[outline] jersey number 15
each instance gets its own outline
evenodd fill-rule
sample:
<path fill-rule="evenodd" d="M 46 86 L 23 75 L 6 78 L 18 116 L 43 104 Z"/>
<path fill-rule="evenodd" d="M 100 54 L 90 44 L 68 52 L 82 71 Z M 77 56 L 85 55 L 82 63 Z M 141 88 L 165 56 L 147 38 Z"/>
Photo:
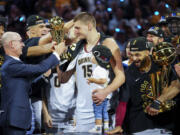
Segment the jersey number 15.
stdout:
<path fill-rule="evenodd" d="M 82 67 L 82 68 L 84 72 L 84 78 L 89 77 L 91 77 L 92 73 L 92 65 L 85 65 L 83 66 Z"/>

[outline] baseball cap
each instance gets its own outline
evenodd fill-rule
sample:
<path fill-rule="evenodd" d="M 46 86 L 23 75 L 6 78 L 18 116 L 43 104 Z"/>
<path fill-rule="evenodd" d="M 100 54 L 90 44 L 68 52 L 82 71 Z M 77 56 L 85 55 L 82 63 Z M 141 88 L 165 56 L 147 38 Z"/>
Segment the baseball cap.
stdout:
<path fill-rule="evenodd" d="M 132 39 L 130 42 L 130 51 L 140 51 L 149 50 L 150 49 L 148 43 L 149 43 L 145 37 L 139 37 Z"/>
<path fill-rule="evenodd" d="M 44 23 L 44 19 L 45 20 L 43 17 L 36 15 L 32 15 L 27 18 L 26 27 L 27 28 L 31 26 L 39 24 Z"/>
<path fill-rule="evenodd" d="M 168 23 L 165 16 L 161 16 L 161 18 L 157 24 L 158 27 L 159 25 L 159 27 L 163 25 L 167 25 Z"/>
<path fill-rule="evenodd" d="M 180 11 L 175 11 L 177 12 L 173 12 L 167 17 L 167 21 L 176 20 L 180 20 Z"/>
<path fill-rule="evenodd" d="M 156 36 L 162 38 L 164 37 L 164 33 L 162 29 L 159 27 L 156 26 L 149 28 L 147 32 L 145 33 L 147 34 L 151 34 Z"/>
<path fill-rule="evenodd" d="M 103 45 L 96 45 L 92 50 L 92 52 L 98 64 L 102 67 L 106 69 L 109 69 L 110 67 L 110 60 L 112 56 L 112 51 L 111 53 L 110 49 Z"/>

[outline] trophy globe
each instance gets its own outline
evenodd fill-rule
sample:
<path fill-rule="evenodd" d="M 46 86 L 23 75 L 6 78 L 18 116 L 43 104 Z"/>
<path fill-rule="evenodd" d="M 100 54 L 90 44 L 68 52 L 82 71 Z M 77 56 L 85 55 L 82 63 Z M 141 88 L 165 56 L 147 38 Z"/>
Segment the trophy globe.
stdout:
<path fill-rule="evenodd" d="M 154 62 L 162 66 L 165 65 L 167 66 L 168 65 L 172 64 L 176 58 L 176 50 L 175 48 L 171 43 L 167 42 L 162 42 L 160 43 L 155 46 L 153 46 L 152 55 L 152 59 L 153 57 Z"/>

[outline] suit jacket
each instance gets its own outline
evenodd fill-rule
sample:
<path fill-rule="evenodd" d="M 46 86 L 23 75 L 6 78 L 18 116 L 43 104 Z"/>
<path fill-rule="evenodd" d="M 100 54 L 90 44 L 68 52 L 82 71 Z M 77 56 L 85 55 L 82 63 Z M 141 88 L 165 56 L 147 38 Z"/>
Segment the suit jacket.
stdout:
<path fill-rule="evenodd" d="M 6 125 L 8 125 L 24 129 L 28 129 L 30 127 L 32 114 L 30 107 L 29 99 L 29 95 L 31 91 L 31 82 L 33 77 L 36 76 L 40 75 L 59 63 L 59 61 L 55 55 L 51 54 L 50 56 L 39 64 L 35 65 L 30 64 L 26 64 L 21 61 L 15 59 L 10 56 L 5 56 L 5 61 L 1 69 L 2 81 L 2 101 L 1 106 L 4 111 L 5 112 L 0 115 L 0 122 L 1 126 Z"/>

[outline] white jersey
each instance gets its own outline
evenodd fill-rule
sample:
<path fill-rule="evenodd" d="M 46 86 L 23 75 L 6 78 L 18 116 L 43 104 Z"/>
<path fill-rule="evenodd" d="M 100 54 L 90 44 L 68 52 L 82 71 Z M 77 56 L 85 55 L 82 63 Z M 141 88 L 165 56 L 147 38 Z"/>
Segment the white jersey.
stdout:
<path fill-rule="evenodd" d="M 87 78 L 91 77 L 93 69 L 94 70 L 96 66 L 96 64 L 91 63 L 92 52 L 88 52 L 83 48 L 79 53 L 77 57 L 76 70 L 77 76 L 77 80 L 76 80 L 78 92 L 76 102 L 76 114 L 77 124 L 83 124 L 92 123 L 95 121 L 94 116 L 93 108 L 92 93 L 90 87 L 87 82 Z"/>
<path fill-rule="evenodd" d="M 75 91 L 75 76 L 73 75 L 69 80 L 67 83 L 61 84 L 59 82 L 57 73 L 53 73 L 53 75 L 51 79 L 50 80 L 51 87 L 50 90 L 46 91 L 46 95 L 48 104 L 48 111 L 51 117 L 53 122 L 53 126 L 55 127 L 61 123 L 62 121 L 66 121 L 67 114 L 69 109 L 75 104 L 75 99 L 74 95 Z M 70 63 L 67 69 L 68 70 L 72 69 L 72 68 L 75 63 L 74 61 Z"/>

